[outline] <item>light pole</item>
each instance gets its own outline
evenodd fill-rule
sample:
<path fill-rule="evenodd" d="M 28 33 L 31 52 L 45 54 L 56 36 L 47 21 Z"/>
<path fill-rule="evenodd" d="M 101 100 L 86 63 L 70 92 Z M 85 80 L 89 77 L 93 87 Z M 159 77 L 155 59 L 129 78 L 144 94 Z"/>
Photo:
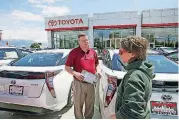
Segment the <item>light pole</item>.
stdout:
<path fill-rule="evenodd" d="M 0 30 L 0 42 L 2 39 L 2 31 L 4 30 Z"/>

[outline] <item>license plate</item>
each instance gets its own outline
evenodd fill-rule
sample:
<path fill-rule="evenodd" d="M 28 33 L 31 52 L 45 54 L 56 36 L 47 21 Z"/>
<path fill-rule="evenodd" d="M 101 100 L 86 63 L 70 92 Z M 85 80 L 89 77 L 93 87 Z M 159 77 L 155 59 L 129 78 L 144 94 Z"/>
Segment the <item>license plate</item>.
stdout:
<path fill-rule="evenodd" d="M 175 102 L 164 102 L 156 101 L 152 101 L 150 102 L 151 108 L 151 113 L 155 114 L 170 115 L 177 115 L 178 114 L 177 109 L 177 103 Z"/>
<path fill-rule="evenodd" d="M 23 95 L 23 88 L 25 87 L 21 86 L 11 85 L 9 87 L 9 94 L 16 95 Z"/>

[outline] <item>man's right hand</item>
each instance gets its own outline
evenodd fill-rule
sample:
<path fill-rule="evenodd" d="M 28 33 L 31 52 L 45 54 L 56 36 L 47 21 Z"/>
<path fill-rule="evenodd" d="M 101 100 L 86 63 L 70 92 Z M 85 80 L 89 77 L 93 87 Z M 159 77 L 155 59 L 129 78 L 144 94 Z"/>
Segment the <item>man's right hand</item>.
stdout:
<path fill-rule="evenodd" d="M 84 80 L 84 78 L 82 74 L 78 72 L 74 72 L 74 77 L 78 79 L 76 80 L 80 80 L 80 81 Z"/>

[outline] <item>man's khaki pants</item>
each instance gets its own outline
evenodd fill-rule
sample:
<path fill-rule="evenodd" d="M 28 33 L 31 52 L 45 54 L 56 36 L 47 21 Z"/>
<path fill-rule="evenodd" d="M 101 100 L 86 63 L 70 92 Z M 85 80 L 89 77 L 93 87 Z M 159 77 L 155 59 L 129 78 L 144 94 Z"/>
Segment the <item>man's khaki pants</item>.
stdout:
<path fill-rule="evenodd" d="M 84 119 L 82 118 L 88 119 L 92 119 L 92 118 L 94 114 L 94 109 L 95 93 L 95 89 L 93 84 L 85 83 L 81 82 L 77 80 L 74 80 L 74 108 L 75 118 L 78 119 Z M 83 105 L 85 102 L 85 112 L 83 117 Z"/>

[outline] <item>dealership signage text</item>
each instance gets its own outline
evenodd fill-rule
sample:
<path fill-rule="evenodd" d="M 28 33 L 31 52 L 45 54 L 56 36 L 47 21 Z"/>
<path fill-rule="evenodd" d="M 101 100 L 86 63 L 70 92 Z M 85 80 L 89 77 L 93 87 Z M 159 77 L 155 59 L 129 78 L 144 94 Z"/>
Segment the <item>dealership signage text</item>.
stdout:
<path fill-rule="evenodd" d="M 50 26 L 63 25 L 70 25 L 73 24 L 71 25 L 76 24 L 83 24 L 83 20 L 81 19 L 71 19 L 67 20 L 49 20 L 48 25 Z"/>

